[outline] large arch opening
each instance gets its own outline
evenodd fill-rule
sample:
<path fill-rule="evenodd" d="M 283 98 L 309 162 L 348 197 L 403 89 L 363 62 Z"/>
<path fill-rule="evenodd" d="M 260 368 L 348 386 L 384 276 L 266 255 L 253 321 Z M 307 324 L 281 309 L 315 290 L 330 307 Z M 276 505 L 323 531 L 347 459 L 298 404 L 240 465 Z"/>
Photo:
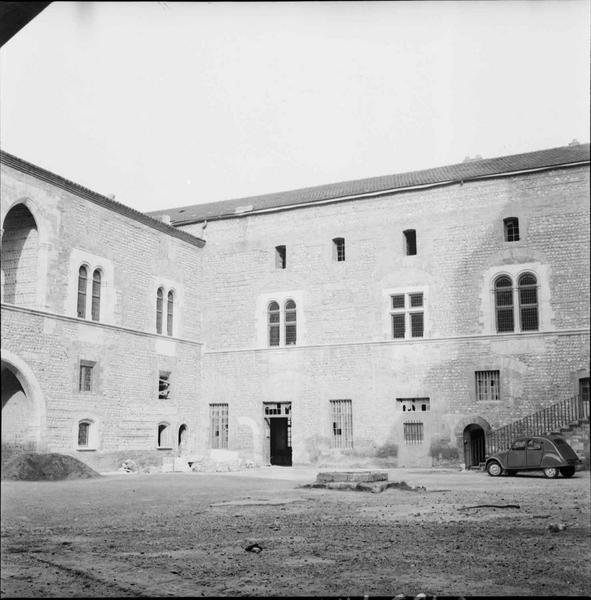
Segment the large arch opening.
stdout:
<path fill-rule="evenodd" d="M 486 452 L 485 445 L 485 433 L 482 427 L 475 423 L 473 423 L 466 426 L 463 432 L 464 458 L 465 468 L 477 467 L 485 461 L 485 456 Z"/>
<path fill-rule="evenodd" d="M 34 308 L 37 304 L 37 296 L 39 249 L 39 234 L 36 222 L 28 207 L 21 203 L 11 208 L 6 215 L 3 225 L 2 242 L 2 300 L 7 303 Z"/>

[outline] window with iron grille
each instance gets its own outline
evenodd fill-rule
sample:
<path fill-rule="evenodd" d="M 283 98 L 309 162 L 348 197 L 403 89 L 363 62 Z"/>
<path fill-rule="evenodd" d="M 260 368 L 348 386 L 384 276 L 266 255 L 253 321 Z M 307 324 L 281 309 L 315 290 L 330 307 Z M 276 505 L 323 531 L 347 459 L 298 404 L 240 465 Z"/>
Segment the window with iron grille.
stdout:
<path fill-rule="evenodd" d="M 424 440 L 423 422 L 403 422 L 404 432 L 404 439 L 407 444 L 419 444 L 423 442 Z"/>
<path fill-rule="evenodd" d="M 397 407 L 399 411 L 406 412 L 423 412 L 430 411 L 430 398 L 426 397 L 421 398 L 397 398 Z"/>
<path fill-rule="evenodd" d="M 416 230 L 410 229 L 403 231 L 404 239 L 404 247 L 406 255 L 416 255 L 417 251 Z"/>
<path fill-rule="evenodd" d="M 93 378 L 95 362 L 91 361 L 81 360 L 79 366 L 79 392 L 93 392 Z"/>
<path fill-rule="evenodd" d="M 332 425 L 333 431 L 333 448 L 348 449 L 353 448 L 352 421 L 352 400 L 331 400 Z"/>
<path fill-rule="evenodd" d="M 87 290 L 88 270 L 86 266 L 82 265 L 79 269 L 78 283 L 77 306 L 77 316 L 80 318 L 86 318 L 86 300 Z"/>
<path fill-rule="evenodd" d="M 520 315 L 520 321 L 521 331 L 538 331 L 538 311 L 537 288 L 537 279 L 532 273 L 524 273 L 519 277 L 518 284 L 519 307 Z"/>
<path fill-rule="evenodd" d="M 514 312 L 512 279 L 508 276 L 501 276 L 496 279 L 495 284 L 496 325 L 498 333 L 514 331 Z"/>
<path fill-rule="evenodd" d="M 171 373 L 167 371 L 159 371 L 159 385 L 158 398 L 162 400 L 169 399 L 170 393 L 170 377 Z"/>
<path fill-rule="evenodd" d="M 392 339 L 419 338 L 424 336 L 424 308 L 423 304 L 424 300 L 422 292 L 412 292 L 414 293 L 399 294 L 391 295 L 391 306 L 390 310 L 392 327 Z"/>
<path fill-rule="evenodd" d="M 510 217 L 503 219 L 504 227 L 504 233 L 505 241 L 510 242 L 519 241 L 520 237 L 519 232 L 519 223 L 518 218 L 514 217 Z"/>
<path fill-rule="evenodd" d="M 101 288 L 101 273 L 99 269 L 96 269 L 93 273 L 92 292 L 91 313 L 91 317 L 93 321 L 99 321 L 100 317 L 100 310 Z"/>
<path fill-rule="evenodd" d="M 228 448 L 228 404 L 210 404 L 210 448 L 215 449 L 223 449 Z"/>
<path fill-rule="evenodd" d="M 275 264 L 276 268 L 282 269 L 286 269 L 286 245 L 280 245 L 275 247 Z"/>
<path fill-rule="evenodd" d="M 345 238 L 333 238 L 333 257 L 335 261 L 341 262 L 345 261 Z"/>
<path fill-rule="evenodd" d="M 475 374 L 476 396 L 477 401 L 500 401 L 500 371 L 496 370 L 491 370 L 489 371 L 476 371 Z"/>

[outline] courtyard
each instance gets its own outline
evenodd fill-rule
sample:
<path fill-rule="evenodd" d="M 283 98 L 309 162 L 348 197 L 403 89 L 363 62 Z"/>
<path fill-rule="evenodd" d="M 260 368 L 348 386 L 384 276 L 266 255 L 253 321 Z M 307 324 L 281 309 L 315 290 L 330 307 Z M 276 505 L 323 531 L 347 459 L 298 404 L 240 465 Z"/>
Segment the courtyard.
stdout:
<path fill-rule="evenodd" d="M 319 489 L 301 487 L 314 481 L 318 469 L 270 467 L 230 473 L 111 474 L 96 479 L 54 482 L 2 482 L 2 597 L 54 597 L 366 595 L 523 595 L 585 595 L 591 586 L 590 561 L 590 472 L 579 472 L 571 479 L 546 480 L 540 473 L 491 479 L 486 473 L 445 469 L 389 469 L 389 481 L 404 481 L 417 490 L 389 489 L 381 493 Z"/>

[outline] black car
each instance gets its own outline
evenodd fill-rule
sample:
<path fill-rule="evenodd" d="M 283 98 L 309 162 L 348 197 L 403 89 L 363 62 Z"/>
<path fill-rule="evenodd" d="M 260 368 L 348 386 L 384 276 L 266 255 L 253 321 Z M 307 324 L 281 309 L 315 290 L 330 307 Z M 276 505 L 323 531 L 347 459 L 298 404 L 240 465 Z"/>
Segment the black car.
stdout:
<path fill-rule="evenodd" d="M 545 435 L 541 436 L 532 436 L 519 438 L 514 440 L 509 450 L 494 454 L 486 460 L 486 469 L 490 476 L 496 477 L 503 474 L 512 475 L 519 471 L 541 470 L 547 478 L 556 478 L 559 473 L 564 477 L 568 478 L 574 475 L 576 465 L 582 462 L 575 452 L 562 436 L 555 435 Z"/>

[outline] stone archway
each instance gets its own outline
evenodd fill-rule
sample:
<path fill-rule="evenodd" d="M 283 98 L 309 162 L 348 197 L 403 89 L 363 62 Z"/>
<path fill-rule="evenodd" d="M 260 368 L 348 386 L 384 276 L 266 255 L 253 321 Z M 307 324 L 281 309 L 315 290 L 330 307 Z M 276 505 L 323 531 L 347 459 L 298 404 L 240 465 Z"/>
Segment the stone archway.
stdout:
<path fill-rule="evenodd" d="M 12 352 L 3 350 L 1 362 L 2 436 L 2 451 L 4 455 L 22 451 L 45 451 L 45 408 L 42 392 L 38 382 L 29 366 Z"/>
<path fill-rule="evenodd" d="M 186 424 L 182 424 L 178 429 L 177 450 L 178 456 L 181 457 L 187 455 L 188 451 L 189 441 L 188 428 Z"/>
<path fill-rule="evenodd" d="M 486 453 L 486 437 L 491 431 L 491 427 L 489 423 L 480 417 L 464 417 L 456 426 L 455 432 L 457 443 L 460 453 L 464 458 L 465 468 L 477 467 L 481 463 L 485 461 Z"/>

